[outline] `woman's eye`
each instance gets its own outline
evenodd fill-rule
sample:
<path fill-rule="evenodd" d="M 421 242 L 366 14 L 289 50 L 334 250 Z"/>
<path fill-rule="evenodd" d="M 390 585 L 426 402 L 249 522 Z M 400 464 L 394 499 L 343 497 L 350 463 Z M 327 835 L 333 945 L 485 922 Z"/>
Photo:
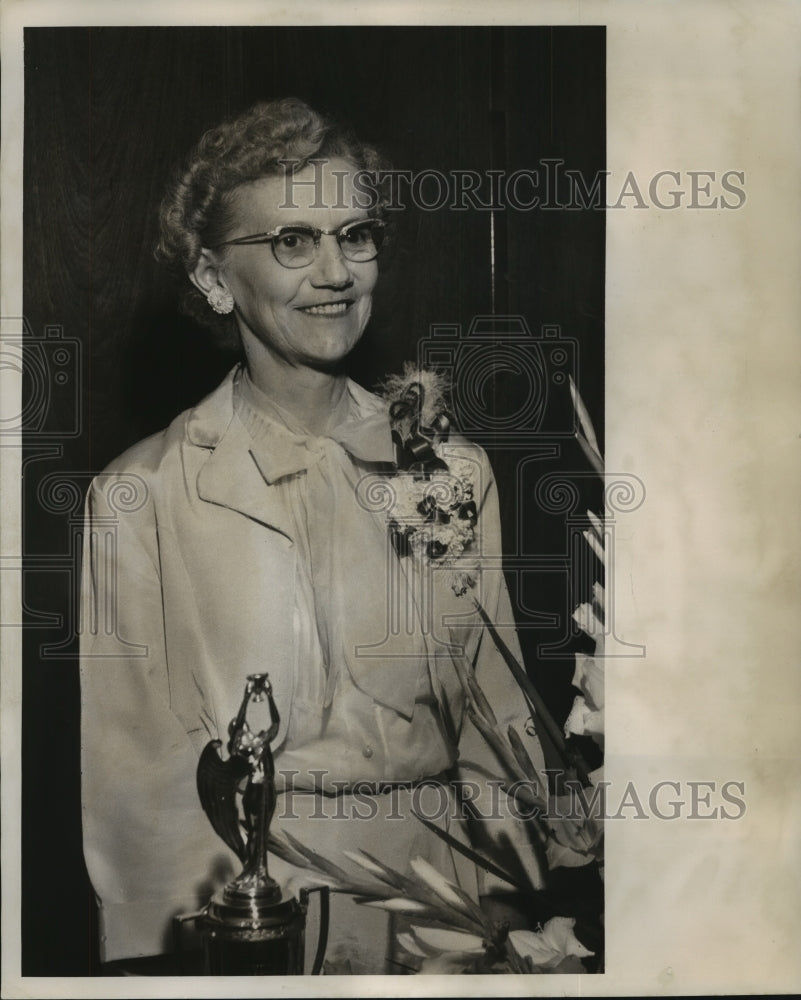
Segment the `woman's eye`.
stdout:
<path fill-rule="evenodd" d="M 276 245 L 285 249 L 290 250 L 306 246 L 312 241 L 311 235 L 301 232 L 285 232 L 276 237 Z"/>
<path fill-rule="evenodd" d="M 348 230 L 344 235 L 347 242 L 356 245 L 361 245 L 371 240 L 372 228 L 370 225 L 362 225 Z"/>

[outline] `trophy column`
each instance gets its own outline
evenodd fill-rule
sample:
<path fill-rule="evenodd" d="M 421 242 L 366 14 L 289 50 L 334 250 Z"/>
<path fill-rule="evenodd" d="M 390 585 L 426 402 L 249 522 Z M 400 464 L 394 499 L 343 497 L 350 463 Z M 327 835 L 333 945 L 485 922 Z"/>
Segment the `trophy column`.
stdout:
<path fill-rule="evenodd" d="M 218 975 L 290 975 L 303 974 L 306 912 L 306 898 L 283 897 L 279 885 L 269 876 L 267 864 L 267 840 L 276 802 L 273 759 L 270 744 L 277 734 L 280 720 L 267 673 L 249 675 L 240 709 L 229 726 L 228 759 L 222 760 L 220 739 L 209 742 L 201 755 L 197 771 L 197 784 L 201 803 L 216 833 L 235 852 L 244 866 L 240 874 L 213 897 L 196 919 L 203 941 L 207 973 Z M 267 700 L 270 718 L 267 728 L 254 734 L 247 722 L 249 704 Z M 315 967 L 320 968 L 325 941 L 320 941 Z"/>

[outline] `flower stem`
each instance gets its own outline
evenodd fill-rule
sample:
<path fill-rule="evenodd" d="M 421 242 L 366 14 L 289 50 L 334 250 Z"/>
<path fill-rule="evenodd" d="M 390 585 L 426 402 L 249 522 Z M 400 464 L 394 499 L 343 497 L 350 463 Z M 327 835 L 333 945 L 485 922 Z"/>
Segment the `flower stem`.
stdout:
<path fill-rule="evenodd" d="M 585 787 L 591 784 L 586 766 L 579 753 L 571 753 L 568 749 L 559 727 L 526 672 L 501 638 L 497 629 L 478 600 L 474 598 L 474 603 L 485 626 L 514 677 L 527 699 L 533 711 L 542 724 L 544 732 L 561 762 L 566 772 L 575 771 L 580 781 Z"/>

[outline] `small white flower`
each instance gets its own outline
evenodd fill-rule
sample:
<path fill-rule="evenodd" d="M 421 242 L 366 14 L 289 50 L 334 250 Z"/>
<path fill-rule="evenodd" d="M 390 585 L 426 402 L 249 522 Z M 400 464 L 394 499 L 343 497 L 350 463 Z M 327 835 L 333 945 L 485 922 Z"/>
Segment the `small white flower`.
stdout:
<path fill-rule="evenodd" d="M 465 567 L 456 569 L 452 575 L 451 586 L 456 596 L 463 596 L 470 589 L 476 586 L 478 575 L 478 569 L 477 565 L 469 565 Z"/>
<path fill-rule="evenodd" d="M 509 939 L 515 949 L 521 957 L 530 958 L 534 965 L 541 968 L 552 968 L 558 965 L 569 956 L 588 957 L 594 954 L 577 939 L 574 932 L 575 918 L 555 917 L 548 920 L 541 931 L 514 930 L 509 933 Z"/>
<path fill-rule="evenodd" d="M 593 657 L 577 652 L 575 669 L 572 684 L 582 692 L 591 710 L 596 711 L 604 707 L 604 667 Z"/>
<path fill-rule="evenodd" d="M 596 710 L 591 709 L 582 695 L 577 695 L 564 726 L 565 736 L 569 738 L 570 734 L 592 736 L 599 744 L 603 745 L 604 727 L 604 709 Z"/>
<path fill-rule="evenodd" d="M 603 640 L 604 632 L 604 627 L 596 615 L 592 605 L 588 603 L 583 603 L 578 606 L 573 613 L 573 618 L 579 626 L 579 628 L 596 641 Z"/>

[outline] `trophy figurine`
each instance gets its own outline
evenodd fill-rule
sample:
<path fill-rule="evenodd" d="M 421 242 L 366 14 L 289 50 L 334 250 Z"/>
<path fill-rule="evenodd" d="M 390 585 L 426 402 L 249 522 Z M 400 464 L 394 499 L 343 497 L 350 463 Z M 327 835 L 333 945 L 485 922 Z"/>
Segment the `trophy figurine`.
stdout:
<path fill-rule="evenodd" d="M 280 720 L 267 673 L 249 675 L 239 710 L 229 726 L 228 757 L 224 761 L 220 753 L 221 740 L 210 741 L 202 752 L 197 769 L 197 785 L 201 804 L 217 834 L 244 864 L 240 874 L 212 897 L 206 907 L 194 917 L 203 940 L 206 972 L 219 975 L 286 975 L 303 974 L 305 927 L 308 892 L 302 893 L 300 901 L 291 896 L 284 898 L 277 882 L 269 876 L 267 861 L 268 834 L 276 803 L 273 757 L 270 746 L 278 731 Z M 255 734 L 247 722 L 249 705 L 266 701 L 269 712 L 268 726 Z M 324 936 L 327 925 L 327 890 L 321 890 L 321 936 L 312 973 L 320 972 L 325 945 Z"/>

